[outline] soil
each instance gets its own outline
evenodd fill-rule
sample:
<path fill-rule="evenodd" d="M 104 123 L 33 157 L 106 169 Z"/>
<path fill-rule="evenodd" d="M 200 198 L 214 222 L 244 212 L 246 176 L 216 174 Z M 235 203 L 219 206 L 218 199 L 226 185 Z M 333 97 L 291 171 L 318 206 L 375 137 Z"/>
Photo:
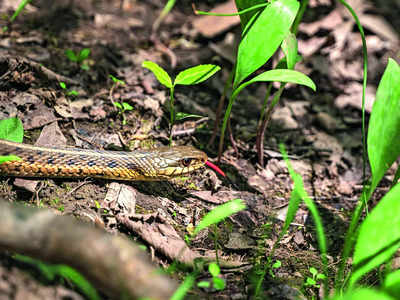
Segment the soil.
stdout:
<path fill-rule="evenodd" d="M 174 261 L 139 234 L 121 222 L 121 215 L 158 213 L 168 225 L 172 225 L 182 240 L 206 213 L 218 205 L 237 198 L 243 199 L 247 209 L 204 231 L 189 246 L 196 253 L 215 255 L 216 248 L 220 257 L 235 264 L 236 268 L 222 268 L 222 276 L 227 285 L 221 292 L 211 288 L 192 288 L 187 299 L 246 299 L 252 295 L 256 275 L 279 235 L 285 217 L 293 184 L 279 149 L 279 143 L 285 144 L 295 171 L 302 176 L 307 191 L 321 213 L 327 235 L 331 274 L 335 273 L 350 215 L 361 193 L 363 169 L 361 126 L 362 50 L 357 28 L 341 6 L 330 0 L 311 0 L 298 35 L 300 52 L 304 58 L 295 68 L 310 76 L 317 85 L 317 93 L 300 86 L 288 85 L 265 133 L 264 146 L 264 165 L 259 165 L 255 145 L 258 120 L 266 91 L 266 84 L 253 85 L 242 92 L 233 107 L 230 127 L 235 144 L 227 136 L 221 160 L 217 160 L 219 132 L 215 141 L 210 145 L 218 104 L 235 57 L 235 45 L 240 36 L 240 24 L 228 20 L 221 28 L 205 27 L 193 13 L 189 1 L 178 2 L 156 31 L 152 27 L 163 6 L 159 1 L 41 1 L 30 3 L 12 24 L 2 19 L 0 25 L 9 27 L 0 34 L 0 119 L 17 116 L 23 121 L 25 132 L 24 143 L 34 144 L 41 134 L 44 139 L 63 140 L 70 146 L 91 149 L 144 149 L 168 144 L 169 128 L 169 93 L 141 63 L 145 60 L 155 61 L 175 77 L 183 69 L 199 64 L 217 64 L 223 69 L 210 79 L 198 85 L 176 87 L 176 111 L 203 116 L 181 120 L 173 128 L 173 145 L 192 145 L 207 152 L 210 161 L 218 165 L 227 175 L 225 179 L 208 168 L 169 182 L 115 182 L 104 180 L 43 179 L 35 182 L 3 177 L 0 186 L 0 200 L 42 207 L 95 224 L 114 234 L 122 234 L 153 249 L 153 259 L 156 266 L 169 267 Z M 276 250 L 273 260 L 283 264 L 264 277 L 262 299 L 287 299 L 321 297 L 318 287 L 304 287 L 310 266 L 322 271 L 314 225 L 306 206 L 302 203 L 294 222 Z M 353 2 L 360 15 L 375 16 L 374 22 L 368 19 L 365 24 L 369 56 L 367 95 L 367 119 L 376 89 L 389 57 L 399 60 L 399 26 L 393 25 L 399 20 L 387 1 L 376 1 L 375 6 L 364 0 Z M 45 282 L 31 266 L 20 262 L 9 252 L 0 252 L 0 299 L 80 299 L 84 297 L 71 283 L 59 280 Z M 64 54 L 68 48 L 77 53 L 85 48 L 91 49 L 89 57 L 82 63 L 72 61 Z M 2 15 L 11 16 L 19 1 L 1 1 L 0 8 Z M 391 170 L 374 198 L 379 199 L 387 190 L 395 172 Z M 125 202 L 110 196 L 112 189 L 120 190 L 125 188 L 131 193 Z M 209 10 L 220 5 L 223 1 L 205 1 L 197 9 Z M 134 108 L 121 113 L 112 102 L 126 102 Z M 177 268 L 171 277 L 180 281 L 187 275 L 187 270 Z M 203 271 L 197 280 L 211 280 L 209 273 Z M 126 83 L 115 85 L 109 75 L 113 75 Z M 377 21 L 384 22 L 387 27 L 375 25 Z M 61 88 L 59 82 L 65 82 L 66 88 Z M 68 94 L 73 90 L 77 92 L 76 96 Z"/>

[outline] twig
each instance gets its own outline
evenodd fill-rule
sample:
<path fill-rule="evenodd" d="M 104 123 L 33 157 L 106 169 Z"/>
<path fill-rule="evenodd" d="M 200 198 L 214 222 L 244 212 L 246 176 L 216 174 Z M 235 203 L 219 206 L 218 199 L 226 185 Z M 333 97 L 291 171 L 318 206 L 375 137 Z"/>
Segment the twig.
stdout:
<path fill-rule="evenodd" d="M 78 270 L 112 299 L 134 299 L 138 298 L 159 299 L 170 299 L 176 287 L 175 283 L 159 272 L 149 263 L 147 254 L 131 241 L 123 237 L 109 234 L 104 231 L 70 217 L 58 216 L 46 210 L 19 206 L 12 206 L 0 200 L 0 248 L 26 255 L 48 262 L 59 264 L 66 264 Z"/>

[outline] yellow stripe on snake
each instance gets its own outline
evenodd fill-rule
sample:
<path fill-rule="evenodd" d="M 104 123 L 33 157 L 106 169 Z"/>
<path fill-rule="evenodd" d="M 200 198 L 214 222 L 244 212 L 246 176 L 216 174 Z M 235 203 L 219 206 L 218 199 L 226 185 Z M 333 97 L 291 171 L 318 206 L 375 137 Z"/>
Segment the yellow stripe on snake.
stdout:
<path fill-rule="evenodd" d="M 0 155 L 15 155 L 21 158 L 21 160 L 15 161 L 8 161 L 0 164 L 0 175 L 23 177 L 50 177 L 73 178 L 83 178 L 87 177 L 98 178 L 124 180 L 167 180 L 177 176 L 183 175 L 193 171 L 203 166 L 207 160 L 207 155 L 201 151 L 189 146 L 164 147 L 147 150 L 138 150 L 130 152 L 116 151 L 90 150 L 75 148 L 54 148 L 40 147 L 3 140 L 0 140 Z"/>

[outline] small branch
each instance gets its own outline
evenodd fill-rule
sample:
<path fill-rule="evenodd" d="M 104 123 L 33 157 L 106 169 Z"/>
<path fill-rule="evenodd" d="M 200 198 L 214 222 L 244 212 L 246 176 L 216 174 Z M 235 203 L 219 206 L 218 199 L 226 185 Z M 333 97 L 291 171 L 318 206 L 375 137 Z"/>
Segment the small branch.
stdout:
<path fill-rule="evenodd" d="M 173 281 L 162 275 L 148 262 L 148 255 L 131 241 L 120 236 L 111 235 L 99 229 L 69 217 L 55 215 L 44 209 L 37 209 L 19 206 L 12 206 L 0 201 L 0 248 L 26 255 L 48 262 L 59 264 L 67 264 L 77 270 L 113 299 L 134 299 L 138 298 L 161 299 L 169 299 L 177 286 Z"/>

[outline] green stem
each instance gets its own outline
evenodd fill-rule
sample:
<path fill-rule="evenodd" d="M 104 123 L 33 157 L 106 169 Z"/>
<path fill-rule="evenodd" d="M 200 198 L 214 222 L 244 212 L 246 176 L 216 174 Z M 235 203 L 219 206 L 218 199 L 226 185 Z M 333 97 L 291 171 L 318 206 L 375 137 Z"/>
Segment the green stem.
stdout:
<path fill-rule="evenodd" d="M 297 34 L 299 25 L 303 17 L 305 11 L 307 7 L 309 0 L 302 0 L 300 8 L 297 14 L 293 24 L 292 27 L 291 32 L 295 35 Z"/>
<path fill-rule="evenodd" d="M 353 248 L 354 242 L 356 237 L 355 235 L 363 209 L 367 207 L 367 203 L 372 194 L 373 190 L 365 186 L 366 182 L 367 147 L 366 143 L 365 118 L 365 94 L 367 78 L 367 69 L 368 65 L 367 56 L 367 47 L 364 32 L 360 22 L 356 14 L 350 5 L 343 0 L 339 0 L 350 12 L 355 20 L 362 39 L 363 49 L 363 80 L 362 103 L 362 140 L 363 148 L 362 146 L 363 160 L 363 191 L 361 197 L 353 214 L 349 228 L 346 234 L 344 247 L 338 272 L 335 281 L 335 289 L 338 290 L 340 286 L 343 286 L 344 282 L 343 282 L 345 266 Z"/>
<path fill-rule="evenodd" d="M 169 143 L 170 147 L 172 144 L 172 131 L 175 120 L 175 116 L 174 99 L 174 87 L 173 85 L 170 89 L 170 128 Z"/>

